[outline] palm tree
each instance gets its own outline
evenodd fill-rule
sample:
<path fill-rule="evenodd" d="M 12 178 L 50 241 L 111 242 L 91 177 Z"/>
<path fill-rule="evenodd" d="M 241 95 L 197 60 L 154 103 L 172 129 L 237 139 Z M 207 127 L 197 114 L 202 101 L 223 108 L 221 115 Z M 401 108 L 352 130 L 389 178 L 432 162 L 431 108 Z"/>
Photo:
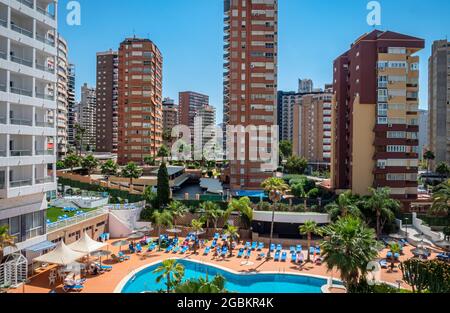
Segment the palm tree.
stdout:
<path fill-rule="evenodd" d="M 169 148 L 165 145 L 162 145 L 159 150 L 157 155 L 158 157 L 162 157 L 163 162 L 164 162 L 166 157 L 169 157 L 170 153 L 170 152 Z"/>
<path fill-rule="evenodd" d="M 0 226 L 0 264 L 2 260 L 4 255 L 3 250 L 4 252 L 4 248 L 9 247 L 15 247 L 15 237 L 10 235 L 8 226 L 4 225 L 5 226 Z"/>
<path fill-rule="evenodd" d="M 132 185 L 133 179 L 136 179 L 142 176 L 143 171 L 142 168 L 141 168 L 133 162 L 129 162 L 122 170 L 121 173 L 122 177 L 131 179 L 130 180 L 130 185 L 129 183 L 130 190 Z"/>
<path fill-rule="evenodd" d="M 168 210 L 164 210 L 162 211 L 154 211 L 151 218 L 152 224 L 153 222 L 156 226 L 158 231 L 158 241 L 159 251 L 161 251 L 161 241 L 160 243 L 161 227 L 167 226 L 165 227 L 171 227 L 172 225 L 172 218 L 173 218 L 171 214 Z"/>
<path fill-rule="evenodd" d="M 352 199 L 352 193 L 350 190 L 339 195 L 337 200 L 333 203 L 326 206 L 326 209 L 331 216 L 332 220 L 336 220 L 340 216 L 345 216 L 348 214 L 352 215 L 356 217 L 360 217 L 361 213 L 358 207 L 354 203 Z"/>
<path fill-rule="evenodd" d="M 249 225 L 249 228 L 253 217 L 253 210 L 251 206 L 251 202 L 249 198 L 247 197 L 241 197 L 243 198 L 236 199 L 232 199 L 230 203 L 228 205 L 227 209 L 223 215 L 225 220 L 229 220 L 228 219 L 232 212 L 239 212 L 241 215 L 241 217 L 244 217 Z"/>
<path fill-rule="evenodd" d="M 303 235 L 307 235 L 307 262 L 311 261 L 310 260 L 310 249 L 312 237 L 312 234 L 318 234 L 320 233 L 320 229 L 316 222 L 311 220 L 307 220 L 304 224 L 299 227 L 299 233 Z"/>
<path fill-rule="evenodd" d="M 439 215 L 443 214 L 448 216 L 450 211 L 449 209 L 450 207 L 450 180 L 447 180 L 447 181 L 441 184 L 437 187 L 435 192 L 433 194 L 433 202 L 432 206 L 430 210 L 430 213 L 437 215 Z"/>
<path fill-rule="evenodd" d="M 208 276 L 206 276 L 206 279 L 202 277 L 198 279 L 190 279 L 183 283 L 175 287 L 175 293 L 193 294 L 202 293 L 214 294 L 221 293 L 225 293 L 229 292 L 225 288 L 225 278 L 220 275 L 216 275 L 212 281 L 208 281 Z"/>
<path fill-rule="evenodd" d="M 156 274 L 161 274 L 155 279 L 158 284 L 164 277 L 166 280 L 167 293 L 170 293 L 172 289 L 176 287 L 181 281 L 184 275 L 184 271 L 185 269 L 183 265 L 179 263 L 174 259 L 167 259 L 162 262 L 160 266 L 152 272 Z"/>
<path fill-rule="evenodd" d="M 348 290 L 358 284 L 361 275 L 365 275 L 368 263 L 378 256 L 378 245 L 375 236 L 374 230 L 365 226 L 361 220 L 350 215 L 349 216 L 339 218 L 336 222 L 323 228 L 323 232 L 329 239 L 323 242 L 321 246 L 323 258 L 328 270 L 332 270 L 336 268 L 339 271 L 341 279 Z"/>
<path fill-rule="evenodd" d="M 78 144 L 79 152 L 79 156 L 81 156 L 82 151 L 83 147 L 83 143 L 86 131 L 87 130 L 80 125 L 78 123 L 76 126 L 75 124 L 75 129 L 76 133 L 75 138 Z"/>
<path fill-rule="evenodd" d="M 394 267 L 394 255 L 401 252 L 401 247 L 399 243 L 395 242 L 391 242 L 390 244 L 389 242 L 390 251 L 392 252 L 393 256 L 391 259 L 391 271 L 393 271 Z"/>
<path fill-rule="evenodd" d="M 238 241 L 239 237 L 238 228 L 234 226 L 230 225 L 228 225 L 227 230 L 226 228 L 225 233 L 229 239 L 229 247 L 230 257 L 234 256 L 233 255 L 232 253 L 233 249 L 233 244 L 232 246 L 233 241 Z"/>
<path fill-rule="evenodd" d="M 118 167 L 118 166 L 113 160 L 109 160 L 101 164 L 101 171 L 102 175 L 107 176 L 105 177 L 113 176 L 117 175 Z"/>
<path fill-rule="evenodd" d="M 367 204 L 376 214 L 376 229 L 377 239 L 379 239 L 381 234 L 382 229 L 381 220 L 382 215 L 387 216 L 388 219 L 391 220 L 395 217 L 392 209 L 394 208 L 398 209 L 400 207 L 400 203 L 390 197 L 390 189 L 386 187 L 378 189 L 369 188 L 372 194 L 367 200 Z"/>
<path fill-rule="evenodd" d="M 64 164 L 66 168 L 70 168 L 70 169 L 73 174 L 73 169 L 81 165 L 81 158 L 78 156 L 74 154 L 71 154 L 67 156 L 66 157 L 64 160 Z"/>
<path fill-rule="evenodd" d="M 191 222 L 191 226 L 193 231 L 194 231 L 196 239 L 197 239 L 198 236 L 198 233 L 203 231 L 203 227 L 204 223 L 202 220 L 193 219 Z M 194 243 L 194 254 L 198 253 L 197 252 L 197 240 Z"/>
<path fill-rule="evenodd" d="M 84 158 L 83 158 L 81 163 L 82 167 L 88 171 L 89 178 L 91 175 L 92 171 L 96 169 L 98 166 L 99 162 L 93 155 L 89 155 Z"/>
<path fill-rule="evenodd" d="M 179 201 L 172 201 L 168 206 L 168 211 L 170 211 L 173 217 L 173 224 L 175 228 L 177 227 L 176 220 L 179 217 L 181 217 L 185 215 L 185 214 L 188 210 L 184 204 Z"/>
<path fill-rule="evenodd" d="M 427 172 L 430 172 L 430 165 L 432 164 L 429 162 L 435 159 L 435 154 L 431 151 L 429 151 L 429 150 L 424 153 L 423 157 L 426 161 L 427 167 Z"/>
<path fill-rule="evenodd" d="M 219 205 L 218 204 L 211 201 L 206 201 L 201 204 L 200 207 L 204 212 L 206 221 L 206 227 L 209 228 L 209 223 L 212 219 L 214 226 L 216 230 L 217 228 L 218 219 L 226 213 L 222 210 L 221 210 Z"/>
<path fill-rule="evenodd" d="M 272 211 L 271 227 L 270 231 L 269 250 L 267 255 L 267 259 L 270 259 L 271 255 L 270 247 L 272 243 L 273 235 L 274 222 L 275 212 L 276 207 L 278 202 L 281 201 L 286 194 L 289 189 L 289 186 L 282 179 L 273 177 L 265 180 L 261 185 L 264 189 L 269 195 L 269 199 L 273 202 Z"/>

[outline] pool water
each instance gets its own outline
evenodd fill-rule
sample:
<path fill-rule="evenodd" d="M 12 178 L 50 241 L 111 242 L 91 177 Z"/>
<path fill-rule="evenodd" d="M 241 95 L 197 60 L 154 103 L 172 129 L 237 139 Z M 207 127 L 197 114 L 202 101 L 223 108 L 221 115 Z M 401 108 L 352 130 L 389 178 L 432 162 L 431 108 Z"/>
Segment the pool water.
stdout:
<path fill-rule="evenodd" d="M 321 287 L 328 282 L 324 279 L 313 277 L 288 274 L 236 274 L 211 266 L 185 260 L 178 260 L 185 268 L 185 272 L 184 279 L 206 277 L 206 273 L 211 279 L 218 274 L 224 276 L 226 283 L 225 287 L 229 292 L 248 293 L 321 293 Z M 160 283 L 156 283 L 156 277 L 160 275 L 152 272 L 161 264 L 159 263 L 146 268 L 139 272 L 125 284 L 121 292 L 128 293 L 155 292 L 166 288 L 164 278 Z"/>

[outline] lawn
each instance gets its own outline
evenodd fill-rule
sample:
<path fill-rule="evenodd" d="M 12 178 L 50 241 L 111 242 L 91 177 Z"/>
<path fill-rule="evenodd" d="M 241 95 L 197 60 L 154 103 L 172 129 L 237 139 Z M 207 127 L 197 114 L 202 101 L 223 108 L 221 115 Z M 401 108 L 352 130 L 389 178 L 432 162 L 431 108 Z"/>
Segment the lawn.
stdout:
<path fill-rule="evenodd" d="M 47 219 L 51 221 L 52 222 L 54 222 L 58 221 L 58 216 L 66 215 L 69 217 L 71 217 L 75 215 L 75 212 L 64 212 L 63 208 L 53 207 L 49 207 L 47 210 Z M 82 208 L 78 210 L 80 210 L 86 212 L 92 211 L 96 209 L 96 208 L 91 209 L 87 208 Z"/>

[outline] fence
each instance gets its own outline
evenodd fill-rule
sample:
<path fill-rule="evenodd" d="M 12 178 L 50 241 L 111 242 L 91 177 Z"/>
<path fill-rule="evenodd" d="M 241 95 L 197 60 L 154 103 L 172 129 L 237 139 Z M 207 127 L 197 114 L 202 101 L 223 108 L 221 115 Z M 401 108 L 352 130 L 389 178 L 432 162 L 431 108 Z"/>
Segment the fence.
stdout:
<path fill-rule="evenodd" d="M 50 233 L 59 229 L 72 225 L 82 222 L 87 220 L 101 215 L 107 213 L 107 212 L 104 208 L 100 208 L 100 209 L 95 210 L 79 215 L 63 220 L 52 223 L 47 224 L 47 233 Z"/>

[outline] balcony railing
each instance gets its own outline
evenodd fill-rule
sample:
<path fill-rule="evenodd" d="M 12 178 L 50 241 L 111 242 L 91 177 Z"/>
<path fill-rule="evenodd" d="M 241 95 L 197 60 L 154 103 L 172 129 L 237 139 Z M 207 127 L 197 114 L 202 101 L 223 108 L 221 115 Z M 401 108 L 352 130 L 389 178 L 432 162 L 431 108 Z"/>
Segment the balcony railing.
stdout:
<path fill-rule="evenodd" d="M 38 6 L 37 7 L 37 11 L 42 14 L 53 19 L 55 19 L 55 15 L 49 12 L 45 9 Z"/>
<path fill-rule="evenodd" d="M 0 150 L 0 157 L 6 157 L 7 155 L 7 151 L 5 150 Z"/>
<path fill-rule="evenodd" d="M 7 122 L 7 117 L 5 116 L 0 116 L 0 124 L 6 124 Z"/>
<path fill-rule="evenodd" d="M 0 19 L 0 26 L 7 27 L 7 21 L 2 19 Z"/>
<path fill-rule="evenodd" d="M 51 183 L 55 180 L 52 179 L 54 178 L 49 176 L 49 177 L 40 178 L 36 178 L 35 180 L 36 184 L 40 184 Z"/>
<path fill-rule="evenodd" d="M 26 29 L 20 27 L 12 23 L 11 24 L 11 28 L 12 30 L 29 37 L 32 38 L 33 38 L 33 32 Z"/>
<path fill-rule="evenodd" d="M 23 89 L 15 87 L 11 87 L 10 89 L 12 93 L 13 93 L 26 96 L 32 97 L 32 91 L 30 90 Z"/>
<path fill-rule="evenodd" d="M 36 68 L 40 70 L 48 72 L 53 74 L 55 73 L 55 69 L 53 68 L 51 68 L 47 66 L 36 63 Z"/>
<path fill-rule="evenodd" d="M 29 0 L 16 0 L 19 2 L 29 7 L 29 8 L 33 8 L 33 2 Z"/>
<path fill-rule="evenodd" d="M 6 61 L 7 57 L 6 52 L 2 51 L 0 51 L 0 58 L 5 59 Z"/>
<path fill-rule="evenodd" d="M 38 150 L 34 153 L 36 153 L 36 155 L 50 155 L 50 156 L 54 155 L 54 150 Z"/>
<path fill-rule="evenodd" d="M 31 60 L 27 60 L 22 58 L 11 55 L 10 57 L 11 61 L 15 62 L 16 63 L 31 67 L 32 67 L 33 63 Z"/>
<path fill-rule="evenodd" d="M 37 32 L 36 35 L 36 39 L 41 42 L 43 43 L 51 46 L 54 47 L 54 40 L 44 37 L 46 36 L 39 35 Z"/>
<path fill-rule="evenodd" d="M 37 128 L 38 127 L 44 127 L 53 128 L 54 126 L 54 124 L 49 122 L 43 122 L 37 121 L 35 123 Z"/>
<path fill-rule="evenodd" d="M 32 185 L 32 181 L 31 179 L 28 179 L 24 180 L 10 181 L 10 187 L 13 188 L 21 187 L 26 186 L 30 186 Z"/>
<path fill-rule="evenodd" d="M 53 101 L 54 100 L 54 96 L 53 95 L 49 95 L 44 93 L 38 92 L 36 92 L 36 97 L 42 99 L 49 100 Z"/>
<path fill-rule="evenodd" d="M 10 156 L 15 157 L 28 156 L 32 156 L 32 151 L 30 150 L 11 150 L 10 152 Z"/>
<path fill-rule="evenodd" d="M 10 122 L 11 124 L 15 125 L 28 126 L 32 126 L 32 120 L 28 119 L 12 118 L 11 117 Z"/>
<path fill-rule="evenodd" d="M 4 84 L 0 84 L 0 91 L 6 92 L 6 85 Z"/>
<path fill-rule="evenodd" d="M 100 209 L 94 210 L 81 215 L 77 215 L 71 218 L 48 224 L 47 225 L 47 233 L 49 233 L 62 228 L 82 222 L 96 217 L 107 213 L 106 209 L 101 208 Z"/>

